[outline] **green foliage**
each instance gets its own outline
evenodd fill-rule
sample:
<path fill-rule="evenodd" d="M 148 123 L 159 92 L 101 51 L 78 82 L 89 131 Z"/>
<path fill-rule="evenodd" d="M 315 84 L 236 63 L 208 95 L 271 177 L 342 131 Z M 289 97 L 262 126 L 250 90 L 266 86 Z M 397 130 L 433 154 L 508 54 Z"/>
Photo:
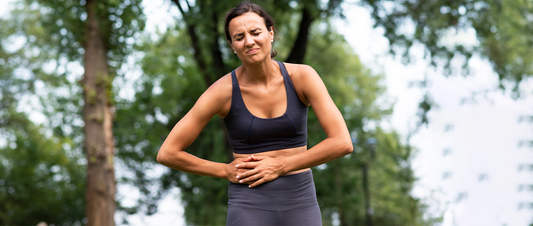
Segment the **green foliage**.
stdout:
<path fill-rule="evenodd" d="M 1 32 L 0 70 L 6 70 L 1 76 L 6 76 L 4 82 L 12 84 L 9 89 L 15 100 L 19 100 L 25 95 L 36 95 L 41 99 L 36 110 L 42 112 L 50 119 L 49 125 L 57 135 L 81 138 L 81 89 L 76 85 L 81 75 L 83 61 L 86 16 L 85 9 L 85 1 L 44 1 L 26 0 L 14 2 L 14 7 L 10 14 L 9 20 L 2 21 Z M 131 1 L 127 4 L 117 1 L 104 1 L 99 4 L 99 13 L 109 19 L 109 24 L 102 24 L 109 30 L 105 34 L 107 38 L 106 44 L 109 51 L 109 62 L 111 74 L 115 75 L 117 70 L 130 52 L 135 38 L 144 27 L 144 16 L 140 10 L 140 1 Z M 111 84 L 112 80 L 106 79 L 105 84 Z"/>
<path fill-rule="evenodd" d="M 117 102 L 117 116 L 115 126 L 118 154 L 121 163 L 135 172 L 135 177 L 123 179 L 127 182 L 139 187 L 142 193 L 147 195 L 139 201 L 147 206 L 145 210 L 149 215 L 157 211 L 157 202 L 169 188 L 178 186 L 181 190 L 183 203 L 186 207 L 185 213 L 187 221 L 197 224 L 225 224 L 227 181 L 190 175 L 176 170 L 167 171 L 161 178 L 151 178 L 144 174 L 147 169 L 154 167 L 157 150 L 170 131 L 180 118 L 184 116 L 207 87 L 188 50 L 190 45 L 187 38 L 181 30 L 176 31 L 167 31 L 156 43 L 150 43 L 147 38 L 145 45 L 139 46 L 138 50 L 145 53 L 140 65 L 144 73 L 136 87 L 135 102 L 123 100 Z M 195 142 L 186 150 L 190 153 L 200 157 L 220 162 L 228 162 L 228 153 L 225 149 L 226 137 L 220 119 L 214 118 L 206 127 Z M 156 193 L 149 189 L 150 185 L 159 181 L 161 188 Z M 131 119 L 136 119 L 133 123 L 133 130 Z"/>
<path fill-rule="evenodd" d="M 31 92 L 36 82 L 50 88 L 49 91 L 55 89 L 69 89 L 79 95 L 73 95 L 62 93 L 60 102 L 67 102 L 76 103 L 70 110 L 69 117 L 76 117 L 74 112 L 81 113 L 81 105 L 79 104 L 81 91 L 74 86 L 82 74 L 74 72 L 81 70 L 84 52 L 85 34 L 85 24 L 87 17 L 85 10 L 85 1 L 51 1 L 23 0 L 14 2 L 14 8 L 11 12 L 9 20 L 2 25 L 3 34 L 2 41 L 4 46 L 12 46 L 15 41 L 23 42 L 22 47 L 15 50 L 8 51 L 6 57 L 11 59 L 4 61 L 10 64 L 13 69 L 19 67 L 28 71 L 25 79 Z M 128 1 L 129 5 L 119 1 L 103 1 L 98 4 L 98 15 L 109 20 L 101 20 L 99 26 L 103 27 L 108 53 L 108 65 L 113 79 L 117 75 L 117 70 L 121 67 L 127 56 L 131 51 L 135 40 L 144 27 L 144 16 L 140 9 L 140 1 Z M 56 111 L 55 115 L 62 114 L 62 109 L 47 107 L 44 103 L 45 111 Z M 112 79 L 107 79 L 100 81 L 111 86 Z M 111 91 L 108 95 L 112 100 L 113 95 Z M 49 94 L 54 95 L 55 90 Z"/>
<path fill-rule="evenodd" d="M 56 52 L 48 50 L 41 38 L 48 37 L 38 22 L 39 11 L 23 5 L 12 12 L 12 18 L 0 21 L 0 138 L 0 225 L 34 225 L 42 221 L 54 224 L 81 224 L 85 212 L 84 201 L 85 181 L 84 164 L 78 162 L 81 153 L 76 138 L 80 127 L 76 123 L 77 103 L 70 96 L 72 85 L 57 69 L 47 73 L 43 66 L 55 58 Z M 39 125 L 29 120 L 27 114 L 34 114 L 38 111 L 42 113 L 48 120 Z M 16 42 L 25 42 L 16 49 Z"/>
<path fill-rule="evenodd" d="M 81 62 L 84 53 L 83 46 L 85 42 L 85 24 L 87 17 L 85 6 L 86 1 L 79 1 L 69 0 L 63 1 L 41 0 L 25 0 L 17 3 L 20 7 L 31 9 L 31 13 L 21 13 L 16 10 L 12 12 L 12 16 L 22 18 L 20 25 L 26 26 L 32 23 L 23 20 L 32 18 L 39 19 L 32 22 L 48 36 L 39 35 L 34 37 L 39 37 L 38 41 L 46 44 L 51 49 L 67 57 L 69 61 L 76 61 Z M 109 64 L 111 68 L 118 69 L 124 61 L 126 56 L 130 53 L 134 40 L 144 28 L 145 24 L 145 18 L 141 11 L 141 1 L 137 0 L 131 0 L 126 2 L 109 0 L 110 1 L 100 1 L 97 5 L 97 12 L 100 18 L 107 18 L 104 20 L 99 20 L 99 26 L 103 31 L 106 48 L 109 50 Z M 24 34 L 27 36 L 33 35 L 31 34 Z"/>
<path fill-rule="evenodd" d="M 424 205 L 410 194 L 414 181 L 414 176 L 410 166 L 411 155 L 410 150 L 401 145 L 400 137 L 393 132 L 386 132 L 378 127 L 372 129 L 371 124 L 378 125 L 382 119 L 392 113 L 391 106 L 387 106 L 384 97 L 385 89 L 381 83 L 382 76 L 374 74 L 363 66 L 360 61 L 344 38 L 326 25 L 324 30 L 315 29 L 310 41 L 309 53 L 306 59 L 306 63 L 314 67 L 321 76 L 326 85 L 331 96 L 342 113 L 355 141 L 355 150 L 352 154 L 314 168 L 314 174 L 318 199 L 323 213 L 324 225 L 333 225 L 333 214 L 337 216 L 341 225 L 365 225 L 365 210 L 362 171 L 362 164 L 369 165 L 370 200 L 373 211 L 372 220 L 375 225 L 428 225 L 430 220 L 423 218 Z M 323 140 L 325 136 L 315 115 L 310 113 L 308 128 L 309 136 L 308 145 L 312 146 Z M 376 139 L 375 146 L 369 146 L 364 140 Z"/>
<path fill-rule="evenodd" d="M 56 46 L 52 45 L 53 34 L 48 33 L 42 25 L 43 15 L 40 11 L 46 11 L 33 5 L 26 5 L 19 2 L 11 12 L 11 16 L 8 20 L 0 21 L 0 26 L 2 30 L 0 37 L 0 65 L 2 85 L 6 89 L 2 89 L 4 95 L 2 100 L 3 108 L 7 110 L 9 106 L 14 105 L 26 98 L 33 98 L 37 100 L 23 107 L 43 113 L 48 119 L 45 123 L 59 136 L 78 137 L 80 129 L 81 117 L 75 115 L 81 112 L 79 95 L 80 91 L 76 86 L 76 72 L 79 68 L 79 64 L 71 63 L 65 60 L 66 56 L 57 50 Z"/>
<path fill-rule="evenodd" d="M 406 63 L 410 61 L 408 52 L 413 43 L 420 43 L 425 46 L 433 65 L 436 66 L 439 60 L 444 60 L 444 67 L 446 76 L 452 74 L 451 61 L 455 56 L 463 56 L 465 59 L 461 74 L 469 75 L 468 61 L 475 53 L 487 58 L 492 63 L 494 71 L 498 74 L 503 88 L 506 81 L 514 83 L 514 97 L 519 97 L 518 84 L 525 78 L 533 75 L 533 39 L 531 35 L 533 31 L 533 2 L 525 0 L 510 0 L 500 1 L 472 0 L 444 1 L 426 0 L 420 1 L 398 0 L 393 1 L 377 0 L 365 0 L 361 3 L 370 7 L 372 11 L 372 16 L 375 21 L 374 26 L 384 28 L 385 32 L 384 36 L 390 41 L 392 54 L 396 54 L 396 50 L 403 51 L 403 57 Z M 469 30 L 474 29 L 479 43 L 472 46 L 456 43 L 452 45 L 444 45 L 449 33 Z M 412 21 L 414 27 L 413 32 L 408 32 L 401 27 Z"/>
<path fill-rule="evenodd" d="M 380 84 L 382 77 L 381 75 L 374 75 L 366 68 L 361 63 L 357 55 L 355 55 L 348 44 L 343 37 L 329 27 L 325 30 L 315 29 L 310 41 L 309 52 L 306 59 L 306 63 L 312 66 L 319 74 L 328 88 L 330 94 L 343 115 L 349 129 L 358 128 L 362 128 L 364 124 L 373 121 L 379 121 L 382 116 L 388 115 L 393 112 L 385 106 L 379 106 L 375 103 L 378 98 L 383 96 L 385 88 Z M 324 139 L 317 139 L 310 137 L 310 144 L 314 145 L 316 141 Z M 314 131 L 319 131 L 323 129 L 315 127 Z M 312 124 L 313 120 L 310 119 L 311 124 L 318 126 L 318 124 Z"/>
<path fill-rule="evenodd" d="M 371 197 L 380 197 L 371 199 L 372 207 L 374 210 L 373 218 L 376 225 L 430 225 L 431 222 L 439 219 L 427 219 L 427 221 L 422 218 L 425 208 L 419 199 L 412 197 L 411 193 L 415 180 L 410 162 L 411 158 L 411 150 L 401 144 L 399 135 L 395 133 L 386 133 L 378 127 L 374 135 L 376 137 L 375 158 L 370 164 L 371 169 L 370 174 L 371 181 L 370 185 Z"/>
<path fill-rule="evenodd" d="M 8 20 L 0 20 L 0 87 L 1 92 L 0 111 L 0 131 L 7 139 L 2 142 L 10 142 L 1 153 L 3 166 L 1 178 L 10 178 L 3 192 L 16 193 L 7 195 L 6 205 L 12 205 L 3 217 L 0 224 L 35 224 L 41 221 L 58 224 L 79 222 L 84 213 L 84 174 L 85 163 L 76 161 L 82 154 L 83 136 L 82 132 L 83 122 L 81 115 L 83 102 L 81 98 L 82 90 L 77 83 L 83 73 L 83 60 L 85 40 L 85 24 L 87 17 L 85 10 L 85 1 L 48 1 L 22 0 L 15 3 Z M 144 18 L 140 6 L 141 1 L 130 0 L 126 2 L 118 1 L 101 1 L 98 5 L 97 13 L 103 20 L 98 23 L 104 31 L 106 49 L 108 49 L 108 64 L 112 78 L 118 74 L 118 70 L 132 49 L 135 39 L 144 27 Z M 21 111 L 27 114 L 39 112 L 47 119 L 40 125 L 33 125 Z M 20 174 L 20 166 L 14 163 L 20 161 L 31 162 L 36 168 L 24 166 L 28 169 Z M 108 97 L 112 99 L 111 87 L 112 79 L 99 79 L 109 87 Z M 19 176 L 23 176 L 28 180 L 14 179 Z M 16 151 L 22 155 L 15 155 Z"/>
<path fill-rule="evenodd" d="M 63 138 L 42 134 L 47 130 L 41 126 L 37 126 L 27 118 L 24 114 L 16 112 L 13 107 L 3 112 L 6 122 L 0 130 L 0 134 L 5 138 L 0 142 L 8 142 L 0 147 L 0 225 L 34 225 L 42 221 L 54 224 L 81 224 L 85 210 L 84 203 L 85 181 L 84 166 L 77 163 L 81 156 L 72 151 L 73 142 L 67 138 Z"/>
<path fill-rule="evenodd" d="M 399 136 L 394 133 L 388 133 L 377 127 L 376 131 L 366 134 L 376 139 L 375 147 L 365 142 L 357 143 L 355 153 L 322 166 L 315 169 L 314 173 L 316 178 L 317 192 L 325 220 L 324 225 L 332 225 L 332 213 L 337 213 L 341 225 L 365 225 L 365 212 L 362 170 L 362 164 L 367 164 L 369 169 L 369 175 L 370 205 L 372 209 L 372 221 L 374 225 L 430 225 L 440 220 L 435 218 L 427 219 L 423 218 L 425 207 L 418 199 L 410 195 L 415 180 L 410 164 L 410 150 L 401 145 Z"/>

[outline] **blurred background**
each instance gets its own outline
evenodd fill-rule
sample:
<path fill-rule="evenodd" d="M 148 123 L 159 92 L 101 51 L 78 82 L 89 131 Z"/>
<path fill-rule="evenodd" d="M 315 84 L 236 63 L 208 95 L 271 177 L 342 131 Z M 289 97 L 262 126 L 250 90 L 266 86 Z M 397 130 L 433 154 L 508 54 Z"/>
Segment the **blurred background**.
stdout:
<path fill-rule="evenodd" d="M 533 114 L 533 2 L 520 0 L 421 0 L 417 1 L 401 0 L 257 0 L 274 18 L 278 27 L 274 44 L 278 61 L 309 64 L 320 74 L 350 129 L 355 150 L 351 155 L 313 168 L 324 225 L 530 225 L 533 219 L 531 210 Z M 36 225 L 41 222 L 51 225 L 113 224 L 122 225 L 225 225 L 228 181 L 190 175 L 158 165 L 155 160 L 157 150 L 174 125 L 192 106 L 204 90 L 217 79 L 241 64 L 225 41 L 223 25 L 224 14 L 241 1 L 190 0 L 124 1 L 113 0 L 101 1 L 2 0 L 0 8 L 0 225 Z M 215 116 L 187 151 L 197 156 L 220 162 L 229 162 L 231 152 L 221 119 Z M 308 131 L 310 148 L 326 137 L 310 107 Z"/>

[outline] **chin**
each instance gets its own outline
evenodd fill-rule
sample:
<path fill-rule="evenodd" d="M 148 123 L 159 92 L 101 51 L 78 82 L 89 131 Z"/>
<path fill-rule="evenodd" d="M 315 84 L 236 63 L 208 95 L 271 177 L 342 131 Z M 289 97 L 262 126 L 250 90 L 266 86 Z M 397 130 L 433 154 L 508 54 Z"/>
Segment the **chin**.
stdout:
<path fill-rule="evenodd" d="M 254 55 L 247 57 L 244 61 L 243 59 L 243 63 L 245 62 L 249 64 L 258 64 L 266 61 L 270 59 L 271 59 L 270 54 L 268 54 L 265 56 Z"/>

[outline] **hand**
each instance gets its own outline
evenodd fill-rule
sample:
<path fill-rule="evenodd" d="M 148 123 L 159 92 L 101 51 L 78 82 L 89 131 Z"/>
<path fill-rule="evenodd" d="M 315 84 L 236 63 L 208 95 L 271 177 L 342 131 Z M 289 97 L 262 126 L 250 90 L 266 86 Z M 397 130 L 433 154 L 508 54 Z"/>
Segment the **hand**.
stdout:
<path fill-rule="evenodd" d="M 245 172 L 250 170 L 252 169 L 246 168 L 237 168 L 236 165 L 247 161 L 251 161 L 251 157 L 246 157 L 248 158 L 238 158 L 234 159 L 231 163 L 227 164 L 226 168 L 227 178 L 230 181 L 234 183 L 240 183 L 238 177 L 237 179 L 237 175 Z M 250 182 L 246 183 L 248 184 L 252 183 Z"/>
<path fill-rule="evenodd" d="M 283 170 L 284 166 L 282 162 L 278 159 L 262 156 L 257 156 L 251 155 L 242 162 L 235 166 L 239 169 L 249 169 L 244 172 L 236 174 L 238 179 L 239 179 L 239 183 L 251 184 L 249 186 L 250 188 L 255 187 L 266 182 L 268 182 L 278 178 L 278 177 L 284 173 Z"/>

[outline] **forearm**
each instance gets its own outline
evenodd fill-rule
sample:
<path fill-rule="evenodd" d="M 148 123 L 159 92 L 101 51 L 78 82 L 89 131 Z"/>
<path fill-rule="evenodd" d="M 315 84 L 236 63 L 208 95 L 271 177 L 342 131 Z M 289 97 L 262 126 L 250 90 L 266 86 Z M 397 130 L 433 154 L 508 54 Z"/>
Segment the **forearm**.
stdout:
<path fill-rule="evenodd" d="M 239 163 L 236 168 L 251 168 L 252 170 L 240 173 L 236 176 L 240 183 L 251 183 L 249 187 L 254 187 L 266 182 L 276 179 L 278 177 L 287 173 L 316 166 L 343 156 L 352 152 L 353 148 L 350 139 L 342 138 L 327 138 L 312 148 L 306 151 L 297 154 L 282 158 L 276 158 L 261 156 L 250 156 L 255 161 L 249 162 Z"/>
<path fill-rule="evenodd" d="M 157 161 L 161 164 L 173 169 L 197 175 L 215 177 L 224 179 L 228 179 L 227 177 L 226 168 L 227 164 L 210 161 L 203 159 L 199 158 L 184 151 L 177 151 L 173 153 L 159 151 L 161 152 L 158 154 Z"/>
<path fill-rule="evenodd" d="M 284 165 L 283 170 L 285 172 L 297 171 L 297 170 L 314 167 L 341 157 L 351 153 L 353 151 L 353 147 L 350 140 L 343 139 L 339 138 L 327 138 L 321 142 L 308 150 L 295 155 L 289 156 L 285 158 L 281 159 Z"/>

